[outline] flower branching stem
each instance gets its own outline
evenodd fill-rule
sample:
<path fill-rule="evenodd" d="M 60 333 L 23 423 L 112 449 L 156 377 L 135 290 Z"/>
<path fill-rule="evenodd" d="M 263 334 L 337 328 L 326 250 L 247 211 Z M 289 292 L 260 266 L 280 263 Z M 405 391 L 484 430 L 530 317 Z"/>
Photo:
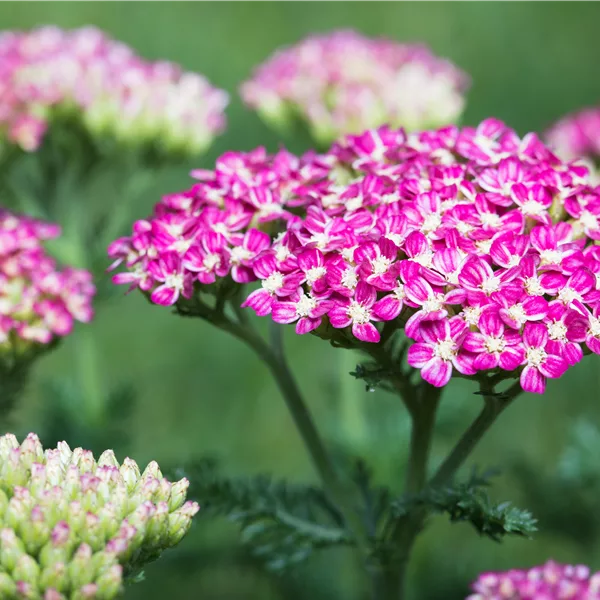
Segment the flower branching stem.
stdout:
<path fill-rule="evenodd" d="M 243 342 L 253 350 L 270 370 L 291 414 L 292 418 L 326 491 L 342 514 L 365 560 L 369 557 L 370 550 L 366 532 L 363 524 L 350 500 L 351 494 L 339 477 L 300 391 L 285 357 L 282 335 L 282 326 L 270 322 L 270 343 L 266 341 L 253 326 L 242 309 L 238 308 L 239 303 L 232 301 L 233 309 L 237 319 L 232 321 L 223 310 L 212 309 L 203 303 L 196 304 L 194 308 L 199 311 L 198 315 Z"/>
<path fill-rule="evenodd" d="M 412 423 L 410 447 L 405 488 L 405 493 L 412 494 L 421 492 L 428 487 L 438 487 L 448 484 L 498 417 L 520 393 L 522 389 L 518 381 L 502 394 L 496 394 L 494 387 L 499 382 L 491 378 L 481 378 L 480 383 L 480 393 L 484 399 L 484 408 L 467 429 L 432 477 L 427 481 L 428 462 L 435 421 L 435 417 L 441 394 L 441 390 L 432 387 L 424 382 L 419 385 L 419 394 L 416 405 L 412 399 L 410 412 Z M 402 600 L 405 596 L 405 579 L 410 553 L 418 535 L 425 523 L 428 513 L 426 509 L 420 508 L 390 524 L 385 533 L 389 549 L 387 560 L 382 566 L 381 579 L 375 588 L 375 600 Z"/>

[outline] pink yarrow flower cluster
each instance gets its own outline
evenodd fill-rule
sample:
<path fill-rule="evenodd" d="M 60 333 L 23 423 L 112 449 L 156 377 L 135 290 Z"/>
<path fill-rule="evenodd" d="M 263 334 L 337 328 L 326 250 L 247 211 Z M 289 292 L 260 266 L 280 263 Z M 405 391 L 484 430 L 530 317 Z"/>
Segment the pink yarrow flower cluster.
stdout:
<path fill-rule="evenodd" d="M 200 181 L 185 192 L 165 196 L 150 219 L 136 222 L 131 236 L 116 240 L 108 253 L 127 270 L 114 276 L 114 281 L 143 289 L 156 304 L 170 305 L 201 290 L 214 290 L 225 278 L 241 285 L 258 279 L 260 285 L 242 304 L 279 323 L 294 323 L 299 335 L 330 326 L 354 345 L 380 342 L 384 325 L 387 333 L 402 329 L 413 342 L 407 359 L 432 386 L 445 386 L 454 373 L 470 376 L 485 372 L 519 376 L 524 391 L 543 393 L 547 378 L 558 378 L 588 352 L 600 354 L 600 235 L 600 189 L 589 186 L 587 168 L 562 162 L 532 133 L 521 138 L 499 121 L 490 118 L 474 128 L 451 127 L 411 134 L 385 127 L 347 138 L 322 155 L 311 153 L 299 158 L 283 150 L 270 157 L 262 148 L 249 153 L 227 153 L 218 159 L 214 171 L 195 172 Z"/>
<path fill-rule="evenodd" d="M 0 34 L 0 133 L 28 152 L 38 148 L 48 127 L 56 116 L 71 115 L 80 120 L 93 136 L 108 136 L 126 144 L 154 144 L 163 150 L 194 153 L 205 149 L 225 125 L 223 110 L 228 102 L 226 93 L 212 87 L 202 75 L 185 72 L 172 63 L 145 61 L 124 44 L 108 38 L 103 32 L 91 27 L 66 31 L 50 25 L 25 32 L 11 31 Z"/>
<path fill-rule="evenodd" d="M 600 573 L 590 574 L 590 570 L 587 566 L 579 565 L 561 565 L 549 560 L 545 565 L 525 570 L 513 570 L 498 573 L 492 572 L 482 574 L 472 586 L 474 594 L 468 596 L 467 600 L 600 600 Z"/>
<path fill-rule="evenodd" d="M 552 126 L 546 134 L 546 138 L 549 145 L 554 148 L 558 155 L 566 160 L 570 160 L 583 157 L 593 163 L 600 163 L 600 107 L 586 109 L 565 117 Z"/>
<path fill-rule="evenodd" d="M 88 322 L 94 317 L 91 303 L 95 290 L 90 272 L 71 268 L 57 269 L 56 262 L 46 252 L 42 242 L 60 236 L 60 228 L 55 225 L 16 215 L 3 210 L 0 213 L 0 354 L 9 349 L 16 355 L 36 344 L 47 344 L 55 339 L 69 334 L 75 321 Z"/>
<path fill-rule="evenodd" d="M 371 39 L 352 31 L 336 31 L 328 34 L 306 38 L 294 46 L 280 50 L 257 68 L 251 79 L 242 85 L 241 94 L 247 105 L 256 110 L 268 121 L 281 126 L 299 116 L 307 123 L 314 137 L 321 141 L 330 142 L 343 134 L 354 133 L 386 123 L 412 130 L 444 125 L 455 121 L 462 112 L 464 104 L 464 93 L 469 83 L 467 76 L 448 61 L 437 57 L 426 46 L 402 44 L 386 39 Z"/>

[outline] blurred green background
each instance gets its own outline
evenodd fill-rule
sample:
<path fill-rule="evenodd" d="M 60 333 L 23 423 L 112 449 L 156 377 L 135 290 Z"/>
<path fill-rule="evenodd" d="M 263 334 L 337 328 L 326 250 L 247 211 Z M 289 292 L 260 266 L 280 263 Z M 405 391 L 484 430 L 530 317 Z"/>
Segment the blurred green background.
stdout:
<path fill-rule="evenodd" d="M 67 28 L 94 24 L 151 59 L 168 59 L 201 73 L 231 94 L 228 130 L 195 166 L 208 167 L 225 149 L 249 149 L 260 144 L 274 150 L 281 141 L 241 104 L 235 89 L 276 47 L 294 42 L 307 34 L 351 27 L 369 35 L 384 35 L 401 41 L 423 41 L 467 71 L 473 80 L 464 120 L 468 125 L 492 115 L 507 121 L 519 131 L 542 130 L 564 113 L 600 101 L 599 40 L 600 5 L 593 3 L 414 3 L 342 2 L 294 3 L 0 2 L 0 29 L 26 28 L 51 23 Z M 208 454 L 219 458 L 230 474 L 269 472 L 305 483 L 315 478 L 283 404 L 265 369 L 245 348 L 198 321 L 175 318 L 168 310 L 150 306 L 137 294 L 118 296 L 100 310 L 91 327 L 101 346 L 105 382 L 134 381 L 138 395 L 133 416 L 115 412 L 113 419 L 129 430 L 129 445 L 116 449 L 122 459 L 124 451 L 142 462 L 153 459 L 172 467 Z M 146 581 L 129 589 L 126 598 L 135 599 L 227 599 L 364 598 L 351 557 L 337 552 L 320 554 L 287 577 L 266 575 L 239 545 L 234 527 L 199 518 L 193 531 L 181 546 L 148 569 Z M 399 401 L 379 393 L 367 394 L 361 384 L 339 375 L 353 360 L 312 337 L 296 338 L 290 330 L 287 342 L 292 365 L 324 434 L 332 442 L 369 457 L 380 480 L 401 481 L 402 458 L 407 444 L 407 426 Z M 582 561 L 600 570 L 600 546 L 594 534 L 585 544 L 574 531 L 564 536 L 546 519 L 534 540 L 511 540 L 500 545 L 479 538 L 465 525 L 452 526 L 439 519 L 419 541 L 411 568 L 412 598 L 464 599 L 469 582 L 481 571 L 536 564 L 550 557 L 569 562 Z M 582 414 L 590 423 L 600 422 L 600 368 L 592 357 L 550 386 L 544 397 L 522 396 L 478 448 L 472 462 L 482 465 L 512 466 L 552 474 L 566 442 L 571 421 Z M 20 431 L 43 428 L 41 407 L 48 399 L 48 381 L 73 378 L 71 367 L 76 334 L 39 363 L 17 419 Z M 444 396 L 438 447 L 448 447 L 477 411 L 481 400 L 468 388 L 455 383 Z M 543 514 L 543 503 L 558 502 L 568 489 L 534 495 L 525 492 L 515 468 L 508 467 L 492 493 Z M 188 164 L 167 171 L 154 192 L 132 209 L 134 217 L 145 217 L 162 192 L 188 187 Z M 80 198 L 80 202 L 102 202 L 100 197 Z M 585 529 L 589 515 L 578 515 Z M 302 150 L 301 144 L 290 142 L 290 149 Z"/>

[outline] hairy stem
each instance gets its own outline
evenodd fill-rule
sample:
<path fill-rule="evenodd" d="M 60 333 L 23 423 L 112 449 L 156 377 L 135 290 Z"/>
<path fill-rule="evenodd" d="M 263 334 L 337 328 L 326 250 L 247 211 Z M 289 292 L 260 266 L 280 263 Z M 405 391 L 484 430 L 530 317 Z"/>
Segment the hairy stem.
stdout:
<path fill-rule="evenodd" d="M 281 326 L 272 322 L 270 333 L 271 341 L 270 345 L 247 323 L 237 323 L 215 313 L 205 314 L 205 318 L 223 330 L 237 338 L 253 349 L 270 370 L 285 401 L 297 429 L 310 456 L 312 462 L 326 490 L 343 515 L 364 557 L 369 556 L 369 546 L 363 523 L 349 501 L 350 495 L 336 473 L 332 462 L 286 360 L 281 334 Z"/>

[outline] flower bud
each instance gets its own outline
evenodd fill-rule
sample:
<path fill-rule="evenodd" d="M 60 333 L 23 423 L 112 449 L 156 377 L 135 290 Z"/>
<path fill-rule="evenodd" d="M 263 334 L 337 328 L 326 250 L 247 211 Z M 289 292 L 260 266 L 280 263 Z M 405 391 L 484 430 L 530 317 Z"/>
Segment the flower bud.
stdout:
<path fill-rule="evenodd" d="M 158 557 L 162 551 L 178 542 L 188 529 L 198 506 L 184 500 L 187 485 L 180 482 L 174 486 L 163 477 L 157 464 L 151 462 L 142 475 L 136 462 L 127 458 L 120 468 L 112 452 L 104 452 L 101 466 L 95 461 L 91 452 L 77 448 L 71 451 L 65 443 L 44 452 L 36 436 L 30 435 L 19 448 L 12 436 L 0 436 L 0 446 L 7 457 L 0 465 L 0 574 L 0 599 L 5 589 L 19 594 L 19 598 L 45 599 L 79 598 L 112 599 L 122 588 L 122 570 L 131 571 Z M 170 510 L 169 501 L 173 507 L 183 502 L 175 511 Z"/>
<path fill-rule="evenodd" d="M 180 508 L 185 500 L 188 488 L 189 488 L 189 481 L 186 477 L 176 482 L 171 485 L 171 490 L 170 497 L 168 501 L 169 506 L 169 510 L 172 512 Z"/>

